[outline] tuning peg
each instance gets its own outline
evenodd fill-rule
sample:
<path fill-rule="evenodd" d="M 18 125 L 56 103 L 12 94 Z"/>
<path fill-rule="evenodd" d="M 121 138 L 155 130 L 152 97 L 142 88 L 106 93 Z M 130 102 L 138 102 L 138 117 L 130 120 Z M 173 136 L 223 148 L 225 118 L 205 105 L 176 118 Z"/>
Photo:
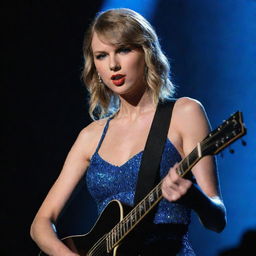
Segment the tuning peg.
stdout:
<path fill-rule="evenodd" d="M 247 144 L 247 142 L 242 139 L 241 142 L 243 146 L 246 146 Z"/>

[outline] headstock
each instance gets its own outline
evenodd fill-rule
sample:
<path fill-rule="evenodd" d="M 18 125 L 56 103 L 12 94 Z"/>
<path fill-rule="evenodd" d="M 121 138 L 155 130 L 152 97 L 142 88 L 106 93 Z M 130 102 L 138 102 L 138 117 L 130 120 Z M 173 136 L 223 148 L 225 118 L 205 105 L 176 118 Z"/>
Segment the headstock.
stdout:
<path fill-rule="evenodd" d="M 226 120 L 206 137 L 201 143 L 201 148 L 202 154 L 203 156 L 210 155 L 214 155 L 218 153 L 239 138 L 245 135 L 246 133 L 246 129 L 243 123 L 243 119 L 242 112 L 237 111 L 236 113 L 230 116 L 230 118 Z"/>

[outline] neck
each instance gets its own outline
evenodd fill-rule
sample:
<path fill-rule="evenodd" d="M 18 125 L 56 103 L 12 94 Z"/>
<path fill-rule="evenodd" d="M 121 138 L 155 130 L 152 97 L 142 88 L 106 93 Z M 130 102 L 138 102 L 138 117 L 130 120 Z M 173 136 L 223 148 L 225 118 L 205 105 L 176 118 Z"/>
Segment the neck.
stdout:
<path fill-rule="evenodd" d="M 142 95 L 136 94 L 137 95 L 124 96 L 120 96 L 120 109 L 118 113 L 116 118 L 125 118 L 133 120 L 137 119 L 137 117 L 146 112 L 150 111 L 155 110 L 156 106 L 157 105 L 153 103 L 153 99 L 152 98 L 146 90 Z"/>

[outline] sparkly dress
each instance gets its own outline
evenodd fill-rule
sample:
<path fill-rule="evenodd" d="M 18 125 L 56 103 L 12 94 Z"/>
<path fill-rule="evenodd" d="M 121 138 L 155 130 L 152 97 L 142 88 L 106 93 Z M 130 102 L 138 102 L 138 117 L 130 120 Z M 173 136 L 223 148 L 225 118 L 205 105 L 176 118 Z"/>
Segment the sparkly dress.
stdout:
<path fill-rule="evenodd" d="M 86 178 L 88 189 L 90 193 L 96 202 L 98 209 L 98 213 L 101 213 L 110 201 L 114 199 L 118 200 L 127 205 L 134 206 L 134 194 L 136 186 L 137 178 L 143 151 L 139 152 L 119 167 L 104 160 L 98 153 L 98 151 L 103 141 L 109 126 L 110 119 L 108 119 L 104 128 L 102 135 L 95 152 L 92 156 L 90 164 L 87 171 Z M 143 239 L 139 253 L 133 254 L 134 253 L 120 254 L 129 256 L 138 255 L 146 256 L 150 255 L 187 256 L 196 256 L 188 240 L 188 226 L 190 222 L 190 217 L 191 213 L 189 208 L 177 203 L 172 203 L 163 198 L 157 206 L 154 216 L 151 231 Z M 160 167 L 160 177 L 162 178 L 166 175 L 168 171 L 176 162 L 180 162 L 181 157 L 176 149 L 168 138 L 165 143 L 164 151 L 162 157 Z"/>

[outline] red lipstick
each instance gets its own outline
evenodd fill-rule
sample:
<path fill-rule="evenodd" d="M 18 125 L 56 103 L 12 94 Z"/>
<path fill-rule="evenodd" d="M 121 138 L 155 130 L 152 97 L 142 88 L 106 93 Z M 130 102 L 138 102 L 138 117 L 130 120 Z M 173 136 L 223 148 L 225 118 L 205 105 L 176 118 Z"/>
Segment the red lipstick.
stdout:
<path fill-rule="evenodd" d="M 121 74 L 114 74 L 116 75 L 112 75 L 111 78 L 113 84 L 117 86 L 120 86 L 124 84 L 125 82 L 125 75 Z"/>

